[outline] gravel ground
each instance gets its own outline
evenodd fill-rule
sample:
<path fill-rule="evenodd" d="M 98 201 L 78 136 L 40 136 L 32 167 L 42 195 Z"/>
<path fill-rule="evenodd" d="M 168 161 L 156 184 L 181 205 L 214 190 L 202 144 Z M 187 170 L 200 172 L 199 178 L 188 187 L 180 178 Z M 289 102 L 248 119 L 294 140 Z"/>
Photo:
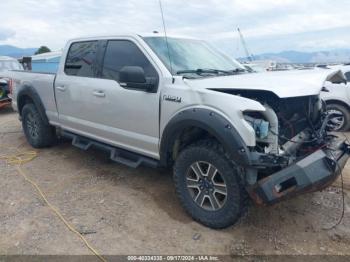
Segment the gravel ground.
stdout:
<path fill-rule="evenodd" d="M 132 169 L 109 161 L 107 156 L 97 151 L 82 151 L 65 142 L 48 149 L 38 150 L 38 157 L 23 167 L 27 175 L 39 185 L 48 197 L 49 201 L 57 207 L 67 220 L 77 228 L 100 253 L 108 255 L 135 254 L 198 254 L 233 255 L 302 254 L 350 254 L 350 202 L 349 191 L 345 191 L 346 202 L 345 217 L 339 226 L 331 230 L 324 229 L 335 223 L 341 214 L 341 190 L 337 187 L 331 187 L 324 191 L 301 196 L 270 207 L 251 207 L 247 215 L 239 224 L 224 230 L 211 230 L 193 221 L 180 206 L 175 195 L 170 171 L 157 170 L 146 168 Z M 0 161 L 0 254 L 91 254 L 79 238 L 68 230 L 43 202 L 32 186 L 21 177 L 13 167 Z M 13 146 L 24 150 L 32 150 L 25 140 L 17 116 L 10 109 L 0 111 L 0 155 L 13 153 Z M 343 174 L 349 178 L 350 167 L 346 166 Z"/>

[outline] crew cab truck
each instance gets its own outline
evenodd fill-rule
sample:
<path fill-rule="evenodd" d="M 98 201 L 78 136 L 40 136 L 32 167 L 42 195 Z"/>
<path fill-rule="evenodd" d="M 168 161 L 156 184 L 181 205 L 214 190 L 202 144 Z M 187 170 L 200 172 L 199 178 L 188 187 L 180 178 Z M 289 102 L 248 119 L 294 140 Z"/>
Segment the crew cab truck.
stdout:
<path fill-rule="evenodd" d="M 125 35 L 76 39 L 68 42 L 64 50 L 57 74 L 21 72 L 12 72 L 13 86 L 13 106 L 19 113 L 26 138 L 33 147 L 39 148 L 53 145 L 57 136 L 72 138 L 72 144 L 84 150 L 95 147 L 109 151 L 112 160 L 135 168 L 142 164 L 157 167 L 173 168 L 174 181 L 177 194 L 184 208 L 196 221 L 213 228 L 224 228 L 236 223 L 246 208 L 249 197 L 258 204 L 272 204 L 291 196 L 324 188 L 337 178 L 349 157 L 349 145 L 327 132 L 326 124 L 329 117 L 319 96 L 322 84 L 326 77 L 325 72 L 283 72 L 255 74 L 248 74 L 242 65 L 224 55 L 201 40 L 177 37 L 166 37 L 157 34 L 153 35 Z"/>

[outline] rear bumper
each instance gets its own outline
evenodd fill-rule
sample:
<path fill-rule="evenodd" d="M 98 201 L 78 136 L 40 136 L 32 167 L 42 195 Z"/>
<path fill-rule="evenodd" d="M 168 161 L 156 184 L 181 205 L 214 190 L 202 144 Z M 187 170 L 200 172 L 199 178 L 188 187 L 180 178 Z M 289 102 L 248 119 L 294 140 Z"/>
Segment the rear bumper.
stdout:
<path fill-rule="evenodd" d="M 313 153 L 285 168 L 265 178 L 260 180 L 255 184 L 247 188 L 248 192 L 254 201 L 259 204 L 273 204 L 287 198 L 300 194 L 308 192 L 318 191 L 332 184 L 340 174 L 346 163 L 349 157 L 350 147 L 346 142 L 339 142 L 326 149 L 321 149 Z"/>

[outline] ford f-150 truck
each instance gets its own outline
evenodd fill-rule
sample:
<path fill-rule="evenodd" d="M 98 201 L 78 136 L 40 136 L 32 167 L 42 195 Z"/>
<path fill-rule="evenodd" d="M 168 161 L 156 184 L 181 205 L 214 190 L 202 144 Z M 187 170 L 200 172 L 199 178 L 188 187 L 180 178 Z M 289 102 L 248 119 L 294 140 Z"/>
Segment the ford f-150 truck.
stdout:
<path fill-rule="evenodd" d="M 36 148 L 52 146 L 58 136 L 72 138 L 72 144 L 84 150 L 94 146 L 110 152 L 111 160 L 136 168 L 142 164 L 150 166 L 172 168 L 176 191 L 184 208 L 196 221 L 213 228 L 223 228 L 233 224 L 239 219 L 246 208 L 249 197 L 258 204 L 274 204 L 283 199 L 305 192 L 319 190 L 331 184 L 341 172 L 349 156 L 349 145 L 326 131 L 329 116 L 319 96 L 321 88 L 326 76 L 324 71 L 306 72 L 284 72 L 253 74 L 247 73 L 242 65 L 221 53 L 201 40 L 177 37 L 166 37 L 156 34 L 151 36 L 130 35 L 84 38 L 69 41 L 64 50 L 57 74 L 21 72 L 12 72 L 13 86 L 13 106 L 19 113 L 25 135 L 29 143 Z M 339 79 L 340 72 L 335 72 Z"/>

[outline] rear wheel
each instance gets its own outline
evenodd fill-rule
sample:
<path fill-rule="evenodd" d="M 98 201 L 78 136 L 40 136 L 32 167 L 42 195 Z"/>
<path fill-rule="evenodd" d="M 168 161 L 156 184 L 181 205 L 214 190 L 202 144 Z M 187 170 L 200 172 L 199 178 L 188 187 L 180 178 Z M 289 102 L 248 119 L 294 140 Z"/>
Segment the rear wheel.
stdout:
<path fill-rule="evenodd" d="M 48 122 L 43 119 L 42 118 L 34 104 L 25 104 L 22 110 L 22 127 L 24 131 L 26 138 L 30 145 L 35 148 L 39 148 L 51 146 L 55 141 L 56 137 L 55 135 L 55 131 L 54 127 L 50 126 Z"/>
<path fill-rule="evenodd" d="M 174 179 L 177 193 L 184 208 L 195 220 L 209 227 L 218 229 L 227 227 L 235 223 L 243 215 L 246 205 L 247 195 L 238 175 L 237 169 L 225 155 L 224 151 L 220 145 L 216 142 L 211 140 L 205 140 L 190 146 L 182 151 L 176 161 L 174 168 Z"/>
<path fill-rule="evenodd" d="M 332 114 L 332 115 L 327 125 L 328 129 L 332 131 L 345 131 L 349 130 L 350 126 L 350 113 L 348 109 L 342 105 L 336 104 L 328 104 L 327 107 L 327 112 Z"/>

